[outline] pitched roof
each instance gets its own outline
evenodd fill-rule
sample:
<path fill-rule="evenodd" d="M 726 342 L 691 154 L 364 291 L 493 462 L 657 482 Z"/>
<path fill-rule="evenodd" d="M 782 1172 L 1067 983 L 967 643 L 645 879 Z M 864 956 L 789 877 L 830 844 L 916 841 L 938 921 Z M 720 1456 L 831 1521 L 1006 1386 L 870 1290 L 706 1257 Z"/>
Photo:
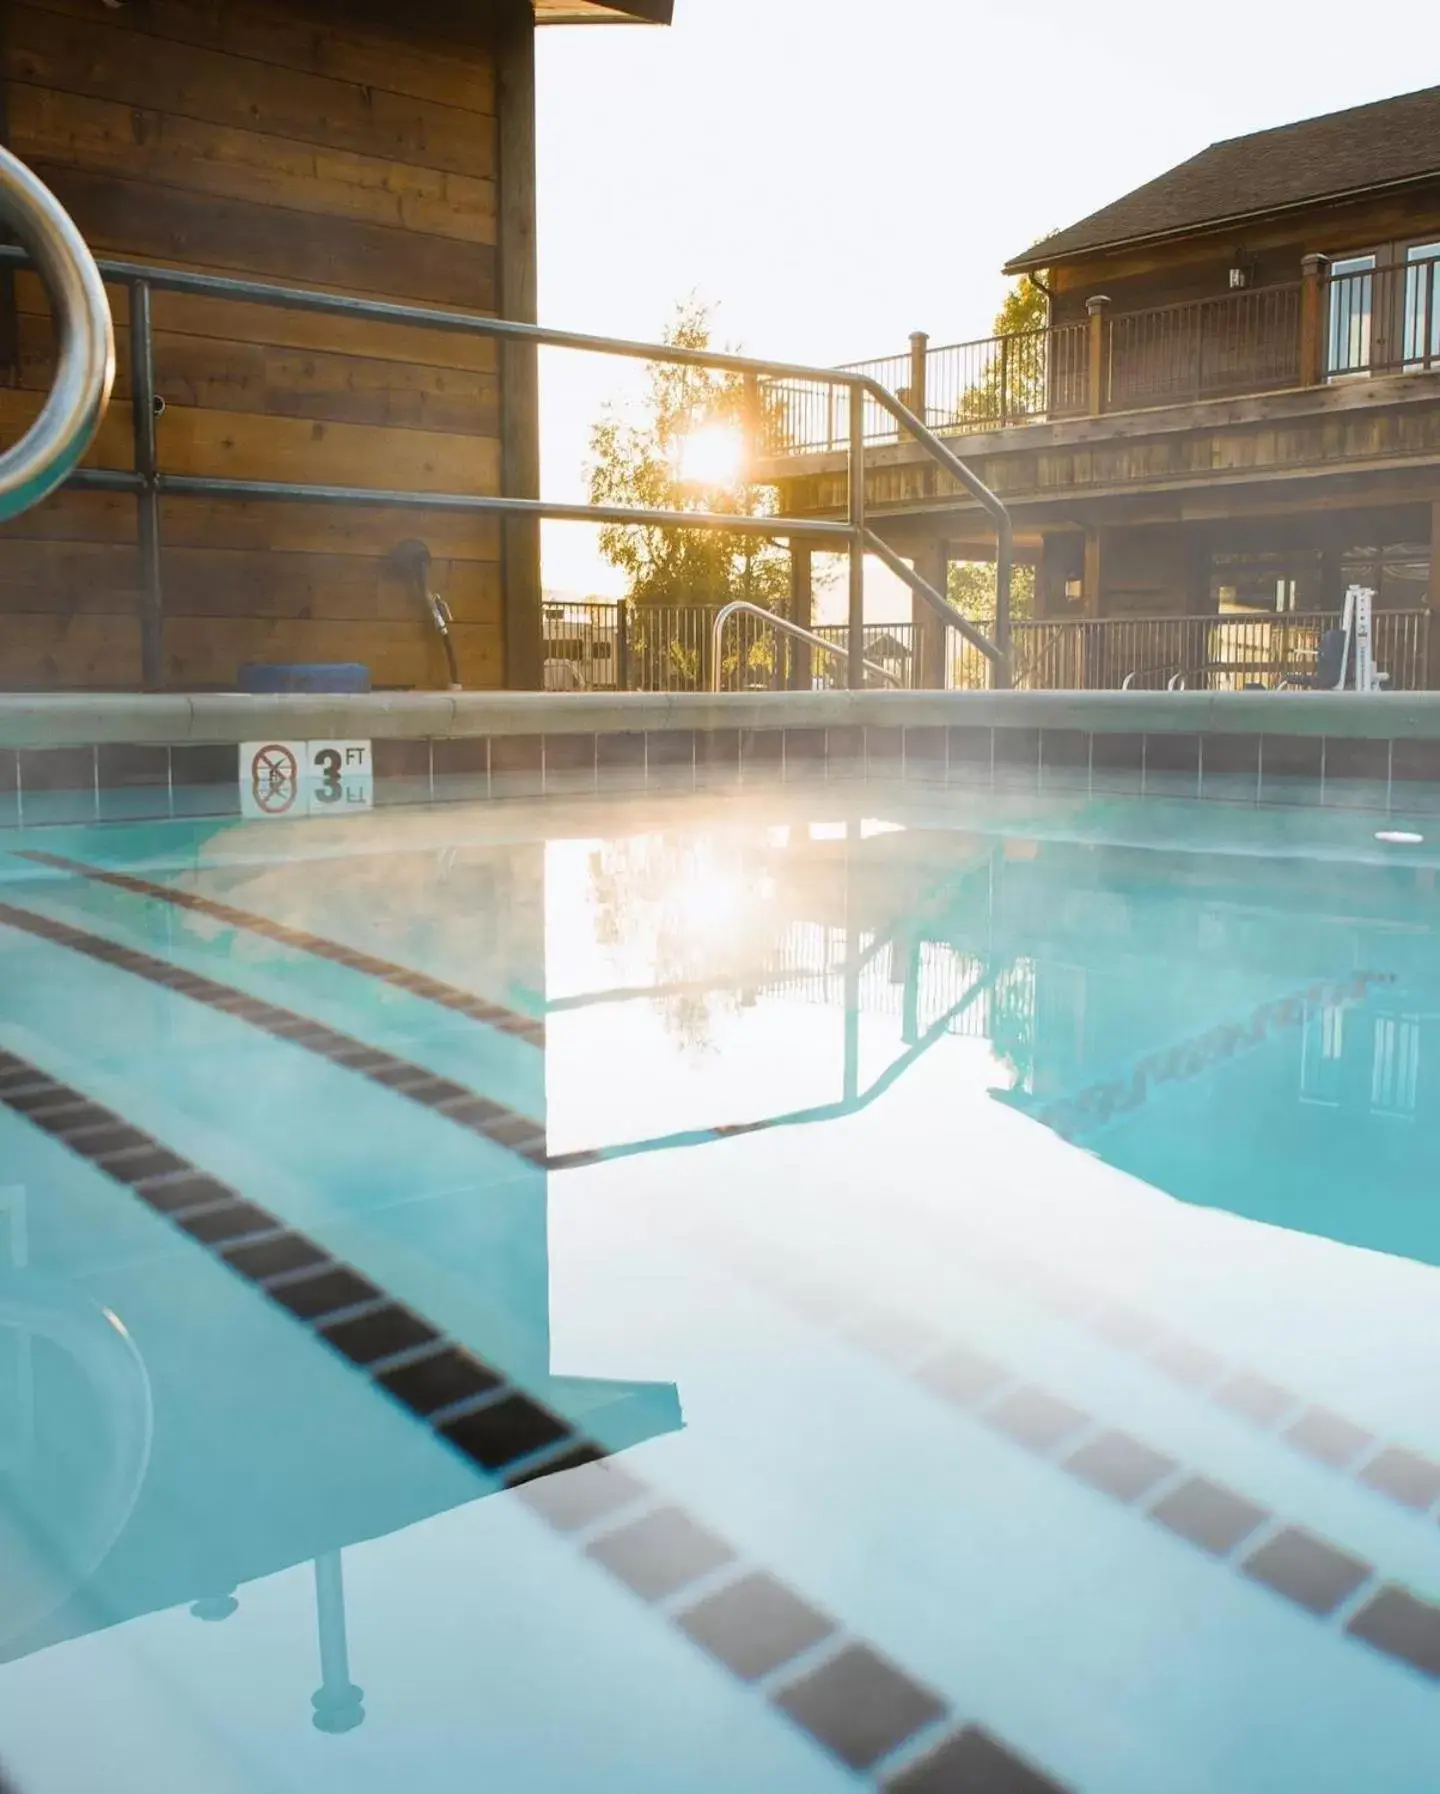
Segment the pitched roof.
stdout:
<path fill-rule="evenodd" d="M 1440 86 L 1220 142 L 1073 225 L 1037 243 L 1007 264 L 1006 273 L 1042 268 L 1066 257 L 1225 224 L 1440 173 Z"/>

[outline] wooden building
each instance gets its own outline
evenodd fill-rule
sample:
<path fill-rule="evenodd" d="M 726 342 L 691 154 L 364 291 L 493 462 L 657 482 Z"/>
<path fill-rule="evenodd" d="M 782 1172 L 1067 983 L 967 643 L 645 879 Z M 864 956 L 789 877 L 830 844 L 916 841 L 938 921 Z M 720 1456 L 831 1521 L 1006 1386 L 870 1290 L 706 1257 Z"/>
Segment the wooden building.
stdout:
<path fill-rule="evenodd" d="M 1047 329 L 942 349 L 914 339 L 902 391 L 1012 509 L 1024 557 L 1036 563 L 1036 616 L 1076 621 L 1334 614 L 1352 582 L 1373 587 L 1385 616 L 1410 619 L 1422 678 L 1427 616 L 1440 597 L 1440 87 L 1221 143 L 1012 259 L 1006 272 L 1033 276 L 1050 296 Z M 994 547 L 982 515 L 920 451 L 891 434 L 876 437 L 868 488 L 873 523 L 937 582 L 948 559 L 989 559 Z M 787 514 L 842 516 L 845 484 L 843 431 L 802 393 L 780 396 L 769 466 Z M 1146 650 L 1134 645 L 1127 656 L 1100 650 L 1055 683 L 1114 684 Z M 1440 628 L 1429 629 L 1429 684 L 1440 684 Z M 873 369 L 897 385 L 894 359 Z"/>
<path fill-rule="evenodd" d="M 534 29 L 541 24 L 667 22 L 669 0 L 233 0 L 5 0 L 0 12 L 0 125 L 6 143 L 52 187 L 98 255 L 530 319 L 535 317 Z M 132 495 L 69 489 L 0 530 L 0 689 L 228 688 L 250 662 L 363 661 L 383 688 L 446 684 L 445 658 L 395 546 L 418 537 L 433 553 L 433 585 L 451 606 L 462 680 L 470 688 L 541 683 L 538 528 L 430 510 L 169 498 L 161 502 L 163 625 L 143 668 L 136 507 Z M 464 336 L 157 291 L 154 297 L 160 471 L 403 490 L 533 494 L 539 471 L 534 355 Z M 36 278 L 23 272 L 0 281 L 0 426 L 12 440 L 36 413 L 51 376 L 49 312 Z M 117 326 L 117 393 L 86 465 L 132 467 L 125 289 L 112 287 Z"/>

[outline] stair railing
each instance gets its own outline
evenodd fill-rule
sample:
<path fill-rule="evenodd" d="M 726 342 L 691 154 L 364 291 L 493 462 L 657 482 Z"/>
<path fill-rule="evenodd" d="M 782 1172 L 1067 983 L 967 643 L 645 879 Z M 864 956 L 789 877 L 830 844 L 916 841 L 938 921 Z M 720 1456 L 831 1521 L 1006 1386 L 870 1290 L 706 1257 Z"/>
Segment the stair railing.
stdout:
<path fill-rule="evenodd" d="M 759 618 L 780 632 L 802 641 L 821 651 L 849 662 L 852 650 L 829 641 L 817 634 L 750 601 L 738 600 L 725 605 L 717 614 L 712 629 L 711 690 L 716 693 L 722 692 L 723 669 L 722 656 L 724 630 L 731 618 L 741 614 L 748 614 Z M 900 686 L 900 679 L 884 667 L 862 657 L 862 670 L 870 672 L 893 686 Z"/>
<path fill-rule="evenodd" d="M 33 261 L 52 297 L 61 344 L 56 380 L 38 419 L 24 437 L 0 458 L 0 519 L 15 515 L 67 480 L 81 488 L 131 492 L 136 500 L 140 564 L 142 675 L 147 687 L 164 683 L 160 518 L 161 496 L 377 505 L 678 529 L 711 529 L 778 539 L 832 542 L 849 556 L 848 664 L 851 688 L 864 685 L 864 556 L 874 553 L 943 621 L 987 657 L 996 686 L 1010 686 L 1010 596 L 1014 533 L 1005 504 L 904 403 L 873 378 L 850 370 L 771 362 L 734 354 L 590 335 L 472 313 L 92 257 L 75 226 L 43 184 L 16 158 L 0 150 L 0 218 L 13 225 L 21 245 L 0 245 L 0 268 Z M 526 348 L 550 347 L 741 374 L 756 381 L 810 381 L 848 392 L 851 424 L 847 516 L 842 520 L 561 503 L 523 495 L 406 491 L 163 473 L 159 467 L 152 294 L 160 291 L 475 335 Z M 867 521 L 864 400 L 884 409 L 991 518 L 998 542 L 995 641 L 985 636 L 871 529 Z M 133 468 L 77 468 L 105 412 L 114 372 L 113 329 L 102 281 L 124 286 L 130 296 Z"/>

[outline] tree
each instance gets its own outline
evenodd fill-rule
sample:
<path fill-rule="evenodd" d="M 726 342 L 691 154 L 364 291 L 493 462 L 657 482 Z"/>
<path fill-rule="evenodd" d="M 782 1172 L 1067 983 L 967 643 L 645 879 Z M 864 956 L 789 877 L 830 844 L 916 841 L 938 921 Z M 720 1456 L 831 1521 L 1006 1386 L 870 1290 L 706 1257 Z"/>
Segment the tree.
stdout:
<path fill-rule="evenodd" d="M 590 434 L 589 499 L 598 504 L 756 516 L 774 513 L 774 492 L 749 483 L 745 461 L 764 400 L 740 375 L 666 363 L 652 363 L 638 416 L 625 416 L 610 406 Z M 768 609 L 783 610 L 790 589 L 789 555 L 776 544 L 746 532 L 707 528 L 688 529 L 612 524 L 600 530 L 600 553 L 626 576 L 628 598 L 635 604 L 635 644 L 643 653 L 657 649 L 672 661 L 671 675 L 699 682 L 702 647 L 663 636 L 659 618 L 651 620 L 655 643 L 647 643 L 645 609 L 663 605 L 718 606 L 741 597 Z M 711 347 L 710 309 L 692 299 L 680 305 L 663 341 L 679 347 L 702 350 Z M 759 672 L 772 666 L 773 644 L 768 631 L 746 649 L 746 667 Z M 687 468 L 687 450 L 698 444 L 735 452 L 696 456 L 696 469 Z"/>

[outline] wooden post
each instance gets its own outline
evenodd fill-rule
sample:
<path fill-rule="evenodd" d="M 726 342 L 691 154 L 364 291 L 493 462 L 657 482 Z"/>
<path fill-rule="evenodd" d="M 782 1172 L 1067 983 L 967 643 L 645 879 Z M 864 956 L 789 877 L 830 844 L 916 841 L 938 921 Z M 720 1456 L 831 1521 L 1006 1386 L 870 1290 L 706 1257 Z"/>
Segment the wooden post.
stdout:
<path fill-rule="evenodd" d="M 917 596 L 912 596 L 912 684 L 915 689 L 941 690 L 946 686 L 946 660 L 949 632 L 942 620 Z M 923 545 L 913 558 L 916 570 L 942 597 L 947 595 L 949 560 L 949 543 L 943 540 L 934 540 Z"/>
<path fill-rule="evenodd" d="M 1329 260 L 1321 254 L 1310 254 L 1303 257 L 1299 341 L 1299 384 L 1307 387 L 1323 384 L 1326 372 L 1325 275 Z"/>
<path fill-rule="evenodd" d="M 790 543 L 790 579 L 789 616 L 791 621 L 803 628 L 813 629 L 813 550 L 810 543 L 802 539 L 792 539 Z M 793 638 L 789 642 L 790 689 L 809 692 L 813 684 L 813 650 L 809 643 Z"/>
<path fill-rule="evenodd" d="M 530 4 L 509 0 L 497 36 L 498 182 L 497 205 L 498 312 L 504 319 L 537 322 L 536 165 L 534 19 Z M 541 543 L 539 522 L 532 518 L 510 516 L 502 521 L 504 684 L 511 689 L 539 690 L 543 683 Z M 536 351 L 531 345 L 510 343 L 500 349 L 501 437 L 501 486 L 505 496 L 538 497 L 540 473 L 539 389 Z"/>
<path fill-rule="evenodd" d="M 1085 535 L 1082 610 L 1086 617 L 1098 617 L 1101 613 L 1102 533 L 1098 528 L 1087 528 Z"/>
<path fill-rule="evenodd" d="M 1107 352 L 1109 344 L 1108 311 L 1111 301 L 1107 295 L 1094 295 L 1085 301 L 1089 322 L 1088 391 L 1090 416 L 1099 416 L 1105 411 L 1107 402 Z"/>
<path fill-rule="evenodd" d="M 928 403 L 928 358 L 929 336 L 923 332 L 913 332 L 910 337 L 910 408 L 922 422 L 928 423 L 927 407 Z"/>
<path fill-rule="evenodd" d="M 1430 571 L 1427 602 L 1428 611 L 1426 667 L 1426 689 L 1440 691 L 1440 499 L 1431 506 L 1431 538 Z"/>

